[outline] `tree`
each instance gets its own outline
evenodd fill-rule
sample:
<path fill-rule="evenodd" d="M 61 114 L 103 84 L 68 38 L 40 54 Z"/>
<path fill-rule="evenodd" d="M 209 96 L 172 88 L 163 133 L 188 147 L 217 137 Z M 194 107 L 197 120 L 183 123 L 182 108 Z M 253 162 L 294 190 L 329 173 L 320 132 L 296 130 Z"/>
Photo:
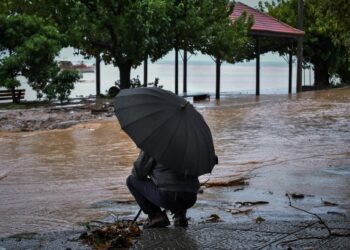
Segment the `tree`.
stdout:
<path fill-rule="evenodd" d="M 76 1 L 64 0 L 65 4 L 58 6 L 55 12 L 61 15 L 63 10 L 67 20 L 71 22 L 70 34 L 76 33 L 70 37 L 75 37 L 74 46 L 80 49 L 84 55 L 102 55 L 102 59 L 107 63 L 110 63 L 119 68 L 121 88 L 130 88 L 130 68 L 139 66 L 148 55 L 153 62 L 157 60 L 174 48 L 178 50 L 183 49 L 193 53 L 204 48 L 203 44 L 210 41 L 204 38 L 209 34 L 208 27 L 212 29 L 212 36 L 215 29 L 223 34 L 228 30 L 229 35 L 226 39 L 226 44 L 233 42 L 234 47 L 236 38 L 231 30 L 233 26 L 217 25 L 221 23 L 229 23 L 228 16 L 228 9 L 230 5 L 228 0 L 215 1 L 211 0 L 196 0 L 192 1 L 186 0 L 124 0 L 120 1 L 112 0 L 89 1 L 85 0 Z M 53 15 L 53 19 L 59 23 L 63 21 Z M 71 7 L 67 11 L 67 5 Z M 218 14 L 223 10 L 224 14 Z"/>
<path fill-rule="evenodd" d="M 316 22 L 321 27 L 322 31 L 331 35 L 335 43 L 344 45 L 349 48 L 350 46 L 350 32 L 349 34 L 350 26 L 350 15 L 349 17 L 350 2 L 346 0 L 342 0 L 324 1 L 326 0 L 319 1 L 313 0 L 309 0 L 311 4 L 310 5 L 310 10 L 313 14 L 315 16 Z"/>
<path fill-rule="evenodd" d="M 60 70 L 55 59 L 62 47 L 61 37 L 56 28 L 46 22 L 42 19 L 33 15 L 22 14 L 18 15 L 0 15 L 0 46 L 0 86 L 10 89 L 14 92 L 16 87 L 20 87 L 19 76 L 27 78 L 29 85 L 37 92 L 37 96 L 41 97 L 46 87 L 49 82 L 63 83 L 62 77 L 68 74 L 64 72 L 59 73 Z M 70 78 L 74 82 L 77 80 L 73 77 Z M 56 89 L 59 90 L 58 86 Z M 16 102 L 15 98 L 13 101 Z"/>
<path fill-rule="evenodd" d="M 339 30 L 334 33 L 330 32 L 332 25 L 329 24 L 332 23 L 336 26 L 338 26 L 334 23 L 338 23 L 337 18 L 330 16 L 322 15 L 317 5 L 326 6 L 330 3 L 334 8 L 333 1 L 322 0 L 320 1 L 310 0 L 304 2 L 304 27 L 305 31 L 304 44 L 304 61 L 313 65 L 315 82 L 315 87 L 320 88 L 328 87 L 331 85 L 330 78 L 332 76 L 338 75 L 344 79 L 344 76 L 349 75 L 349 70 L 344 68 L 344 65 L 348 65 L 349 61 L 344 51 L 348 51 L 344 44 L 336 43 L 334 37 L 338 35 Z M 288 1 L 282 0 L 277 0 L 277 2 L 265 3 L 268 13 L 278 19 L 295 27 L 297 20 L 297 0 L 292 0 Z M 282 42 L 280 46 L 275 47 L 280 53 L 284 53 L 285 49 L 282 48 Z M 346 9 L 346 5 L 336 6 L 340 9 Z"/>
<path fill-rule="evenodd" d="M 61 48 L 59 41 L 59 35 L 57 31 L 54 27 L 45 25 L 43 21 L 37 17 L 25 15 L 17 15 L 13 16 L 5 15 L 0 15 L 0 43 L 0 47 L 2 55 L 0 59 L 0 76 L 2 80 L 0 86 L 13 90 L 21 84 L 16 78 L 21 75 L 27 78 L 29 85 L 39 92 L 44 86 L 49 79 L 56 75 L 59 70 L 54 60 Z"/>
<path fill-rule="evenodd" d="M 57 74 L 44 89 L 43 91 L 46 95 L 49 100 L 53 99 L 58 98 L 62 104 L 64 100 L 68 100 L 68 98 L 71 92 L 74 88 L 74 82 L 78 81 L 80 78 L 79 72 L 75 70 L 64 70 Z"/>
<path fill-rule="evenodd" d="M 171 26 L 172 28 L 168 34 L 169 45 L 171 49 L 175 48 L 177 50 L 183 49 L 193 53 L 200 48 L 204 33 L 205 28 L 205 20 L 208 6 L 207 2 L 214 2 L 210 0 L 202 0 L 204 1 L 196 0 L 192 1 L 186 0 L 167 0 L 167 14 L 170 18 Z"/>
<path fill-rule="evenodd" d="M 78 49 L 86 56 L 101 56 L 106 63 L 110 63 L 119 68 L 121 88 L 130 88 L 130 68 L 139 66 L 147 56 L 153 61 L 157 60 L 173 49 L 184 49 L 192 53 L 204 49 L 203 43 L 213 42 L 213 38 L 205 39 L 208 34 L 214 35 L 214 31 L 218 34 L 226 34 L 226 45 L 220 51 L 224 51 L 229 45 L 231 49 L 235 44 L 234 32 L 232 32 L 232 26 L 228 27 L 228 9 L 230 1 L 226 0 L 217 1 L 209 0 L 114 0 L 102 0 L 96 1 L 80 0 L 76 1 L 70 0 L 55 1 L 51 0 L 36 0 L 32 1 L 25 1 L 26 6 L 17 11 L 23 11 L 38 15 L 56 26 L 65 35 L 67 43 Z M 233 44 L 228 45 L 232 40 Z M 219 13 L 224 10 L 223 14 Z"/>
<path fill-rule="evenodd" d="M 350 2 L 346 0 L 320 1 L 310 0 L 312 3 L 311 10 L 315 17 L 316 21 L 322 29 L 323 32 L 330 35 L 335 46 L 342 48 L 342 52 L 347 53 L 347 57 L 343 56 L 337 60 L 334 72 L 337 75 L 345 82 L 350 83 L 350 15 L 349 17 Z"/>
<path fill-rule="evenodd" d="M 76 17 L 74 29 L 79 38 L 76 45 L 84 54 L 91 55 L 101 54 L 103 59 L 106 63 L 110 63 L 119 68 L 121 88 L 130 88 L 130 74 L 131 68 L 139 66 L 143 61 L 147 53 L 154 61 L 167 53 L 168 49 L 163 47 L 167 32 L 170 28 L 169 19 L 166 15 L 166 2 L 162 0 L 126 0 L 118 1 L 114 0 L 86 1 L 75 1 L 75 6 L 80 12 Z"/>
<path fill-rule="evenodd" d="M 34 14 L 39 16 L 56 27 L 63 35 L 62 36 L 65 46 L 71 46 L 78 49 L 81 54 L 88 57 L 102 58 L 106 63 L 111 64 L 119 68 L 121 87 L 126 88 L 130 87 L 130 74 L 131 68 L 139 66 L 148 54 L 154 62 L 169 51 L 168 47 L 163 47 L 166 43 L 170 27 L 169 19 L 166 15 L 166 0 L 100 0 L 96 1 L 82 0 L 62 0 L 58 1 L 54 0 L 8 0 L 13 12 L 20 13 Z M 23 1 L 17 6 L 18 1 Z"/>
<path fill-rule="evenodd" d="M 220 82 L 221 64 L 224 60 L 231 63 L 239 61 L 243 59 L 240 53 L 247 50 L 247 47 L 251 39 L 248 37 L 248 33 L 253 23 L 252 17 L 247 17 L 246 13 L 234 21 L 229 18 L 234 8 L 235 3 L 225 0 L 221 0 L 214 3 L 210 1 L 206 1 L 206 6 L 205 10 L 207 10 L 205 21 L 205 27 L 203 37 L 204 40 L 201 43 L 201 52 L 214 57 L 216 64 L 216 99 L 220 99 Z"/>
<path fill-rule="evenodd" d="M 244 12 L 234 23 L 229 17 L 232 12 L 234 7 L 234 3 L 226 0 L 222 0 L 220 1 L 206 1 L 206 11 L 205 15 L 206 17 L 204 26 L 206 27 L 202 36 L 203 38 L 200 45 L 200 51 L 204 53 L 228 62 L 233 63 L 240 61 L 246 58 L 241 54 L 247 52 L 247 46 L 250 46 L 250 38 L 247 36 L 254 21 L 252 17 L 248 17 Z"/>

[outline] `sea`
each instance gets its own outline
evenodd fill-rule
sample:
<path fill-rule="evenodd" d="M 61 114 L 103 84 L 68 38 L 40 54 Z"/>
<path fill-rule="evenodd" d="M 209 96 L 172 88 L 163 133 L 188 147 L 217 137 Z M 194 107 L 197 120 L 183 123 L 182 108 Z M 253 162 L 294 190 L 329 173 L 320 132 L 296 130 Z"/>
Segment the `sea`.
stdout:
<path fill-rule="evenodd" d="M 224 62 L 221 67 L 221 95 L 251 94 L 255 94 L 256 78 L 256 64 L 255 60 L 232 64 Z M 187 81 L 187 93 L 205 93 L 214 95 L 216 87 L 216 77 L 215 62 L 210 56 L 201 54 L 200 52 L 188 56 Z M 277 54 L 268 53 L 261 56 L 260 89 L 260 94 L 288 94 L 288 65 L 287 58 L 282 57 Z M 175 55 L 174 51 L 170 51 L 166 56 L 153 63 L 148 61 L 148 83 L 154 82 L 157 77 L 159 79 L 159 83 L 165 90 L 175 91 L 175 65 L 174 61 Z M 95 73 L 83 73 L 80 81 L 75 83 L 75 88 L 71 93 L 70 98 L 76 98 L 87 97 L 96 95 L 96 77 Z M 119 79 L 119 69 L 112 65 L 101 62 L 101 93 L 106 94 L 111 87 L 114 86 Z M 72 48 L 63 48 L 56 59 L 58 61 L 70 61 L 74 64 L 78 64 L 82 62 L 90 67 L 95 63 L 95 58 L 85 58 Z M 25 99 L 30 101 L 38 99 L 36 93 L 27 83 L 26 78 L 20 78 L 22 88 L 26 89 Z M 139 78 L 143 84 L 144 72 L 143 63 L 139 66 L 131 70 L 131 78 Z M 303 85 L 312 85 L 314 80 L 312 69 L 307 69 L 303 71 Z M 183 93 L 183 67 L 182 52 L 181 50 L 179 64 L 179 93 Z M 296 58 L 294 58 L 292 88 L 294 94 L 296 90 Z"/>

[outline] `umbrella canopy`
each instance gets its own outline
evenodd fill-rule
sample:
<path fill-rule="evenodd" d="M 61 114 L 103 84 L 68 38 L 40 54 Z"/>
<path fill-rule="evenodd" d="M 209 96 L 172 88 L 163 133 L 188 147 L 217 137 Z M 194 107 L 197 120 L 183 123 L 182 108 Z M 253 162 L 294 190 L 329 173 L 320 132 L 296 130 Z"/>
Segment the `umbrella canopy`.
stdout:
<path fill-rule="evenodd" d="M 190 103 L 183 98 L 179 97 L 171 92 L 153 87 L 151 88 L 138 88 L 121 90 L 115 99 L 115 112 L 122 128 L 131 138 L 139 148 L 143 150 L 160 163 L 171 168 L 177 172 L 187 175 L 198 176 L 206 173 L 210 173 L 217 162 L 212 137 L 210 130 L 202 116 Z"/>

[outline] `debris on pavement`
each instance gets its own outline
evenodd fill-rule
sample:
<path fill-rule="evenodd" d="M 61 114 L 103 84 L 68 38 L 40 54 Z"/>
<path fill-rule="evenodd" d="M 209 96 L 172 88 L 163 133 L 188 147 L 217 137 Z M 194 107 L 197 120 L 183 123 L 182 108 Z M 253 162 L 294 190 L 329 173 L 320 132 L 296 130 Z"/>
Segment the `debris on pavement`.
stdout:
<path fill-rule="evenodd" d="M 88 230 L 80 235 L 80 240 L 96 249 L 100 250 L 104 250 L 122 248 L 127 248 L 132 246 L 135 239 L 133 238 L 140 236 L 141 232 L 140 228 L 137 224 L 133 224 L 128 219 L 124 221 L 119 221 L 106 225 L 101 226 L 103 227 L 93 227 L 87 226 Z"/>

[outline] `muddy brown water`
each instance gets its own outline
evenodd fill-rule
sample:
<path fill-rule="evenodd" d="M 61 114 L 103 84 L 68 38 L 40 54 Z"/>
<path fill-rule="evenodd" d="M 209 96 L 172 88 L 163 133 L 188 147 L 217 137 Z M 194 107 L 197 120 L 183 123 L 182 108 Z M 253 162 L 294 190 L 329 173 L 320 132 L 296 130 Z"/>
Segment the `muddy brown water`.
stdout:
<path fill-rule="evenodd" d="M 132 214 L 124 202 L 132 200 L 125 186 L 125 178 L 130 172 L 132 163 L 138 153 L 136 146 L 121 129 L 116 119 L 107 121 L 100 121 L 83 124 L 64 130 L 18 133 L 0 133 L 0 236 L 26 232 L 70 229 L 78 227 L 84 222 L 104 216 L 109 209 L 100 209 L 107 203 L 115 207 L 124 205 L 124 214 Z M 334 173 L 340 176 L 342 181 L 335 185 L 342 195 L 339 199 L 345 201 L 350 199 L 350 96 L 350 88 L 304 93 L 298 95 L 228 96 L 218 102 L 212 101 L 194 104 L 203 115 L 212 131 L 215 146 L 219 161 L 212 174 L 201 177 L 202 180 L 225 179 L 246 176 L 252 177 L 253 171 L 270 167 L 272 186 L 278 188 L 288 183 L 294 187 L 299 184 L 274 171 L 273 166 L 286 168 L 285 173 L 299 173 L 299 181 L 303 172 L 312 172 L 318 169 L 332 177 Z M 218 199 L 227 199 L 227 194 L 223 195 L 216 188 L 214 192 L 207 192 L 199 198 L 199 205 Z M 269 186 L 269 183 L 256 181 L 259 187 Z M 305 187 L 304 191 L 316 192 Z M 317 180 L 311 180 L 315 183 L 317 190 Z"/>

